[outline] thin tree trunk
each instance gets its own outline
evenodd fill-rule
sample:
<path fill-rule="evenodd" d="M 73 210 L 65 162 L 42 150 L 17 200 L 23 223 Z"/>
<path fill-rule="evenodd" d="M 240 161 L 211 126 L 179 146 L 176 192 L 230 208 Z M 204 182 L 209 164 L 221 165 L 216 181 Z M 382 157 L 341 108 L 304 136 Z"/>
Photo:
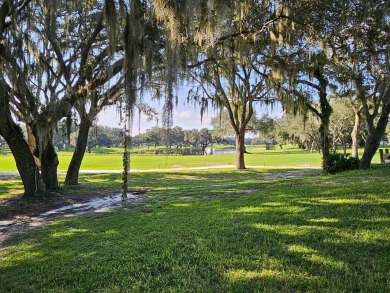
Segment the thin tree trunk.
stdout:
<path fill-rule="evenodd" d="M 332 142 L 333 142 L 333 146 L 332 147 L 333 153 L 336 153 L 338 146 L 338 145 L 337 141 L 335 137 L 333 137 Z"/>
<path fill-rule="evenodd" d="M 361 119 L 361 110 L 356 110 L 354 109 L 355 114 L 354 117 L 354 124 L 353 129 L 351 133 L 352 145 L 352 157 L 357 158 L 358 158 L 358 150 L 359 146 L 358 137 L 360 131 Z"/>
<path fill-rule="evenodd" d="M 201 154 L 204 155 L 202 156 L 207 155 L 206 152 L 206 146 L 208 146 L 204 143 L 201 143 Z"/>
<path fill-rule="evenodd" d="M 323 159 L 322 157 L 323 163 L 322 161 L 323 172 L 326 174 L 328 171 L 330 163 L 330 151 L 329 149 L 330 145 L 328 133 L 329 133 L 327 126 L 328 126 L 325 121 L 322 121 L 322 125 L 321 125 L 319 130 L 321 137 L 321 148 Z"/>
<path fill-rule="evenodd" d="M 36 164 L 32 154 L 26 141 L 24 138 L 22 130 L 13 120 L 9 109 L 9 105 L 6 101 L 6 97 L 0 95 L 0 134 L 6 141 L 13 155 L 17 168 L 22 180 L 24 188 L 24 197 L 31 197 L 37 195 L 45 190 L 39 170 L 38 166 Z"/>
<path fill-rule="evenodd" d="M 343 144 L 343 150 L 344 156 L 347 156 L 347 145 L 345 137 L 343 137 L 343 141 L 342 146 Z"/>
<path fill-rule="evenodd" d="M 83 160 L 88 140 L 88 135 L 91 125 L 90 121 L 86 117 L 82 117 L 80 122 L 78 135 L 75 150 L 73 154 L 72 158 L 67 171 L 65 182 L 66 185 L 78 185 L 79 173 L 82 161 Z"/>
<path fill-rule="evenodd" d="M 241 131 L 243 132 L 236 134 L 236 169 L 246 169 L 244 160 L 245 146 L 245 131 Z"/>

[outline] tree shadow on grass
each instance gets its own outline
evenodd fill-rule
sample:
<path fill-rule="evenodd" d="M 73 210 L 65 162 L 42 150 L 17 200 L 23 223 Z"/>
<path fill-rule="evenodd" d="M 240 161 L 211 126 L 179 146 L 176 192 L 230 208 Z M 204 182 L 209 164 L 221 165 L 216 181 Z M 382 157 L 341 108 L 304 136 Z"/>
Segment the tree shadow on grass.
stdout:
<path fill-rule="evenodd" d="M 226 191 L 231 176 L 213 173 L 206 178 L 191 172 L 186 174 L 180 173 L 158 174 L 152 179 L 160 182 L 149 183 L 149 176 L 138 174 L 137 184 L 147 183 L 168 193 L 168 200 L 153 205 L 147 204 L 129 210 L 62 220 L 36 231 L 20 235 L 3 245 L 1 256 L 5 260 L 0 266 L 0 283 L 5 284 L 5 290 L 28 291 L 50 290 L 55 291 L 111 291 L 243 292 L 388 292 L 390 282 L 389 195 L 384 187 L 373 193 L 362 183 L 354 182 L 347 186 L 344 182 L 324 185 L 328 178 L 296 179 L 272 184 L 261 183 L 262 188 L 246 197 L 228 198 L 222 197 L 208 201 L 198 199 L 195 195 L 192 201 L 184 200 L 176 193 L 168 190 L 177 184 L 180 176 L 191 176 L 187 183 L 181 183 L 182 192 L 188 192 L 190 186 L 196 182 L 209 187 L 212 182 L 221 184 L 214 192 Z M 250 178 L 260 175 L 254 171 L 249 178 L 238 172 L 239 184 L 228 187 L 245 189 L 252 188 L 256 183 Z"/>
<path fill-rule="evenodd" d="M 170 290 L 192 292 L 252 292 L 256 291 L 300 292 L 313 291 L 317 292 L 366 291 L 385 292 L 388 287 L 389 253 L 390 246 L 381 235 L 375 235 L 372 224 L 353 220 L 347 215 L 342 217 L 353 205 L 339 212 L 338 221 L 333 221 L 335 214 L 328 211 L 340 209 L 336 204 L 321 210 L 321 206 L 311 207 L 294 203 L 276 208 L 254 209 L 250 213 L 246 206 L 238 205 L 239 213 L 231 209 L 238 203 L 217 201 L 209 205 L 204 202 L 179 202 L 149 208 L 146 215 L 142 207 L 139 213 L 118 213 L 61 221 L 31 235 L 27 238 L 20 237 L 15 248 L 10 249 L 9 258 L 15 251 L 25 250 L 20 255 L 0 270 L 2 276 L 26 272 L 25 279 L 16 286 L 21 289 L 32 286 L 36 289 L 99 290 L 108 290 L 116 285 L 119 290 L 152 291 Z M 382 231 L 388 223 L 381 223 L 375 230 Z M 372 233 L 363 239 L 358 233 Z M 268 208 L 271 202 L 269 197 L 265 203 Z"/>
<path fill-rule="evenodd" d="M 280 155 L 278 156 L 284 155 L 282 156 L 289 155 L 318 155 L 318 152 L 316 151 L 311 152 L 308 150 L 293 150 L 295 151 L 287 150 L 282 150 L 278 149 L 280 150 L 275 151 L 277 150 L 264 151 L 260 153 L 250 153 L 251 155 L 258 156 L 256 155 L 265 156 L 269 156 Z"/>

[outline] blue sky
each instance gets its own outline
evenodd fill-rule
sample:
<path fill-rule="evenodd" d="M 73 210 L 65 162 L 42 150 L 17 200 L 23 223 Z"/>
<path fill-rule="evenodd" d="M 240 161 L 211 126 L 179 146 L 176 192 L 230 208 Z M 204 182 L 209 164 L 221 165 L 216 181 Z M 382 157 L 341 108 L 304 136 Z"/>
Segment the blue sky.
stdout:
<path fill-rule="evenodd" d="M 200 108 L 190 104 L 179 101 L 173 112 L 173 126 L 179 126 L 186 130 L 191 129 L 198 129 L 205 128 L 212 129 L 210 122 L 212 118 L 217 116 L 218 112 L 211 109 L 203 115 L 203 119 L 201 119 Z M 113 127 L 119 127 L 119 116 L 116 112 L 116 107 L 108 107 L 99 114 L 98 119 L 98 125 Z M 135 135 L 139 134 L 139 127 L 142 134 L 147 130 L 157 125 L 157 120 L 148 122 L 145 116 L 141 116 L 141 123 L 138 122 L 138 116 L 135 117 L 136 121 L 134 123 L 132 133 Z M 255 105 L 255 110 L 258 115 L 258 117 L 267 112 L 270 116 L 279 117 L 283 114 L 280 106 L 275 106 L 273 110 L 270 108 L 266 109 L 259 104 Z M 163 101 L 160 103 L 156 102 L 152 102 L 152 106 L 156 108 L 157 112 L 162 113 Z M 158 126 L 162 127 L 161 116 L 158 123 Z"/>
<path fill-rule="evenodd" d="M 173 126 L 179 126 L 185 129 L 196 129 L 207 128 L 211 129 L 210 122 L 211 118 L 217 115 L 211 110 L 203 116 L 202 122 L 201 120 L 200 113 L 199 109 L 195 109 L 193 105 L 178 105 L 178 107 L 174 109 L 173 116 Z M 109 107 L 104 110 L 99 114 L 98 119 L 98 125 L 114 127 L 119 127 L 119 116 L 116 112 L 116 107 Z M 148 122 L 145 116 L 141 115 L 141 120 L 140 127 L 141 133 L 157 125 L 157 120 Z M 138 134 L 138 116 L 134 124 L 133 134 L 136 135 Z M 156 110 L 161 113 L 162 104 L 161 107 Z M 161 118 L 159 122 L 160 128 L 162 125 Z"/>

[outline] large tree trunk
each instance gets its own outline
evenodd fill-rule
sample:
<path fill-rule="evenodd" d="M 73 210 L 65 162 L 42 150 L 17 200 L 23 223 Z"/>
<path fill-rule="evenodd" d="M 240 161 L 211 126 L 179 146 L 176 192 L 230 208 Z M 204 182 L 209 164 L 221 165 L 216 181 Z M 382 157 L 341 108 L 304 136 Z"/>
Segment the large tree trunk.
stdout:
<path fill-rule="evenodd" d="M 327 99 L 326 100 L 326 95 L 325 93 L 322 97 L 320 94 L 320 100 L 321 114 L 320 118 L 321 124 L 319 129 L 320 137 L 320 146 L 322 153 L 323 156 L 322 161 L 322 168 L 324 173 L 327 174 L 329 169 L 330 163 L 330 144 L 329 131 L 330 117 L 332 113 L 332 108 Z"/>
<path fill-rule="evenodd" d="M 47 190 L 52 191 L 58 190 L 59 188 L 57 172 L 57 168 L 59 163 L 57 154 L 56 153 L 52 141 L 48 141 L 43 147 L 40 155 L 41 163 L 41 168 L 42 178 L 44 183 Z"/>
<path fill-rule="evenodd" d="M 36 164 L 40 166 L 42 179 L 45 186 L 46 190 L 50 191 L 54 191 L 59 189 L 58 179 L 57 172 L 57 167 L 59 163 L 57 155 L 53 145 L 53 131 L 49 129 L 42 131 L 40 137 L 39 134 L 38 127 L 46 127 L 43 125 L 40 126 L 35 123 L 27 126 L 27 130 L 29 138 L 29 144 L 30 150 L 37 158 L 35 158 L 37 163 Z"/>
<path fill-rule="evenodd" d="M 44 187 L 38 166 L 36 164 L 32 154 L 26 141 L 24 138 L 22 130 L 13 120 L 9 109 L 9 105 L 4 96 L 0 96 L 0 134 L 6 141 L 12 152 L 15 162 L 23 183 L 24 189 L 24 197 L 32 197 L 44 191 Z"/>
<path fill-rule="evenodd" d="M 360 130 L 361 120 L 361 109 L 357 110 L 354 109 L 355 114 L 354 123 L 353 129 L 351 133 L 352 145 L 352 157 L 357 158 L 358 158 L 358 153 L 359 143 L 358 138 Z"/>
<path fill-rule="evenodd" d="M 320 89 L 319 96 L 321 113 L 319 116 L 321 123 L 321 125 L 319 129 L 320 135 L 321 150 L 323 155 L 323 160 L 322 165 L 323 171 L 326 175 L 328 173 L 330 161 L 330 147 L 329 130 L 330 118 L 333 110 L 327 98 L 327 94 L 326 90 L 328 82 L 319 68 L 315 70 L 314 75 L 319 82 L 321 91 Z"/>
<path fill-rule="evenodd" d="M 377 123 L 377 126 L 368 133 L 366 141 L 365 146 L 364 152 L 360 161 L 360 166 L 358 166 L 362 169 L 366 169 L 370 168 L 372 159 L 379 148 L 380 142 L 385 132 L 387 124 L 389 119 L 388 114 L 389 116 L 388 111 L 386 111 L 382 109 L 383 111 Z"/>
<path fill-rule="evenodd" d="M 236 134 L 236 169 L 246 169 L 244 160 L 245 146 L 245 131 L 241 131 L 243 132 Z"/>
<path fill-rule="evenodd" d="M 79 173 L 82 161 L 83 160 L 88 140 L 88 135 L 91 125 L 90 121 L 86 118 L 82 117 L 80 122 L 78 135 L 75 150 L 73 154 L 72 158 L 67 171 L 65 182 L 66 185 L 78 185 Z"/>

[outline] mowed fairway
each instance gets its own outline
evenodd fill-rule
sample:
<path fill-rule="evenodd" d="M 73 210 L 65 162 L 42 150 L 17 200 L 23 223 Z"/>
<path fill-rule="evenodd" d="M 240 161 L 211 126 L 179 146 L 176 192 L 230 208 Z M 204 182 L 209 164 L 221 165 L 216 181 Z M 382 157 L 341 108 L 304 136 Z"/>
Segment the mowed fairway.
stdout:
<path fill-rule="evenodd" d="M 134 172 L 131 177 L 131 189 L 147 191 L 139 202 L 129 202 L 123 207 L 111 211 L 70 217 L 57 218 L 40 228 L 14 235 L 0 245 L 0 292 L 390 292 L 390 214 L 389 165 L 374 165 L 372 169 L 353 171 L 331 176 L 321 176 L 309 172 L 304 176 L 296 169 L 299 162 L 294 161 L 294 170 L 264 167 L 240 171 L 230 169 L 170 170 Z M 120 190 L 121 173 L 108 174 L 82 174 L 80 180 L 82 192 L 102 190 Z M 23 189 L 15 178 L 0 181 L 0 191 L 12 197 Z M 251 151 L 245 158 L 253 158 L 253 166 L 262 164 L 258 158 L 268 155 Z M 13 208 L 0 196 L 0 211 L 5 215 Z M 269 162 L 278 157 L 276 151 L 268 151 Z M 65 197 L 79 189 L 65 190 Z M 33 207 L 35 201 L 25 203 L 25 208 Z M 297 150 L 291 150 L 290 157 L 298 156 Z M 305 154 L 306 158 L 312 155 L 319 158 L 319 154 Z M 306 160 L 300 164 L 312 164 Z M 286 176 L 297 173 L 298 177 Z"/>
<path fill-rule="evenodd" d="M 317 151 L 312 152 L 291 146 L 286 146 L 282 149 L 270 150 L 265 150 L 264 146 L 252 146 L 247 148 L 248 152 L 245 156 L 245 162 L 248 167 L 295 168 L 320 168 L 322 156 Z M 192 156 L 172 155 L 151 155 L 135 154 L 131 155 L 131 168 L 135 170 L 185 168 L 235 165 L 235 153 L 206 156 L 196 155 Z M 122 156 L 119 149 L 115 149 L 115 153 L 105 153 L 113 150 L 110 149 L 94 149 L 92 153 L 86 153 L 80 170 L 99 170 L 122 171 Z M 12 155 L 0 156 L 0 171 L 17 171 Z M 59 163 L 58 170 L 62 171 L 66 171 L 72 156 L 72 152 L 58 152 Z M 380 162 L 378 154 L 373 159 L 373 163 L 377 164 Z M 363 150 L 359 150 L 361 155 Z"/>
<path fill-rule="evenodd" d="M 245 154 L 245 161 L 247 166 L 278 167 L 291 167 L 295 168 L 310 167 L 320 167 L 321 163 L 321 155 L 316 152 L 311 153 L 308 151 L 288 146 L 283 149 L 273 150 L 265 150 L 264 146 L 247 147 L 249 153 Z M 171 155 L 149 155 L 135 154 L 131 156 L 131 168 L 137 170 L 156 169 L 179 168 L 206 167 L 210 166 L 231 165 L 235 165 L 235 153 L 223 154 L 208 156 L 203 156 L 199 155 L 193 156 Z M 122 155 L 118 153 L 111 154 L 96 152 L 86 153 L 80 170 L 113 170 L 122 171 Z M 0 156 L 0 171 L 16 171 L 16 167 L 11 155 Z M 66 170 L 71 159 L 71 152 L 59 152 L 58 154 L 60 163 L 58 169 L 62 171 Z"/>

